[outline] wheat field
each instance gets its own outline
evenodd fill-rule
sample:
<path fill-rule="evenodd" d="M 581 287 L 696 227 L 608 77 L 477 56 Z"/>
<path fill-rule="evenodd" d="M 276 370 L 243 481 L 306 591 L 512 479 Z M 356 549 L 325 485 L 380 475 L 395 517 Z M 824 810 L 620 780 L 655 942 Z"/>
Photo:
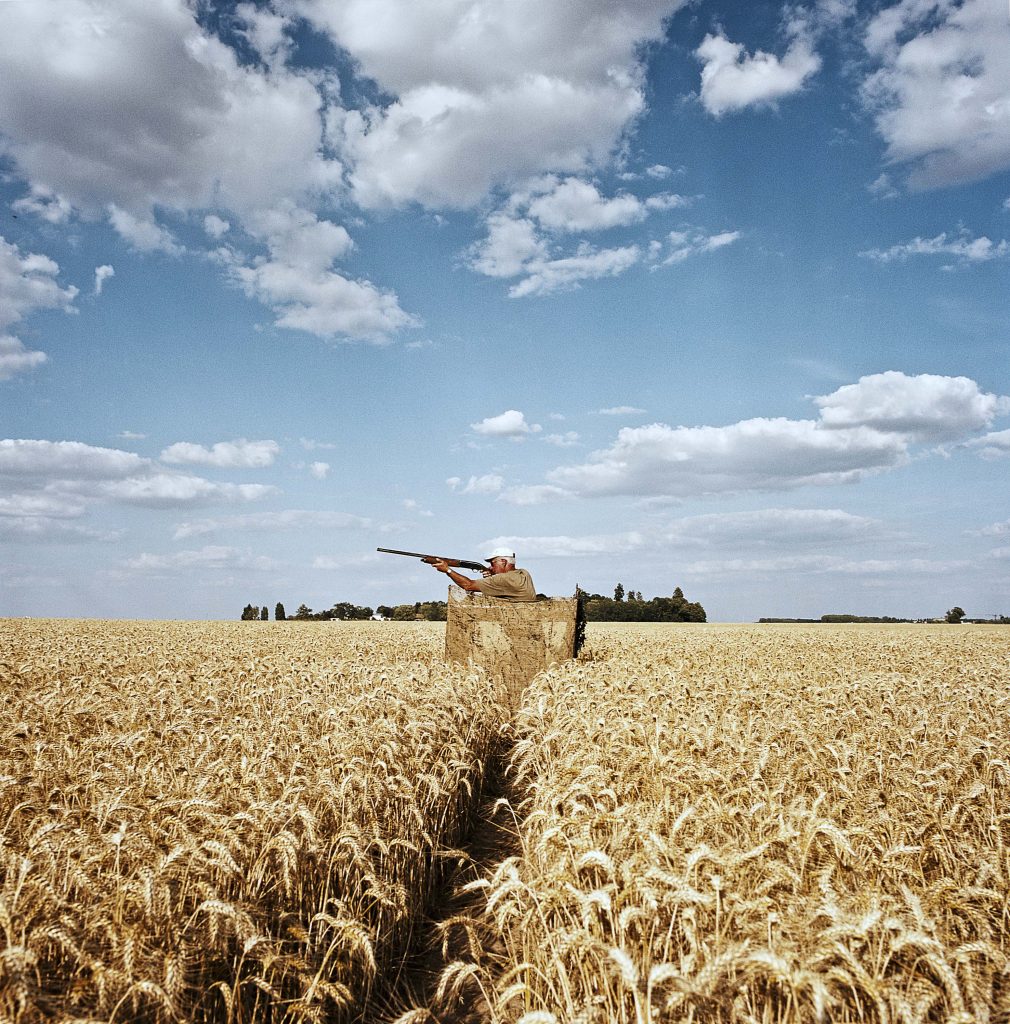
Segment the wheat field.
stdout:
<path fill-rule="evenodd" d="M 505 1024 L 620 1022 L 1007 1022 L 1010 1013 L 1010 632 L 997 627 L 591 625 L 581 658 L 540 672 L 522 694 L 508 693 L 479 671 L 442 663 L 443 625 L 431 623 L 146 623 L 8 619 L 0 624 L 0 1021 L 238 1021 L 477 1020 Z M 423 940 L 446 951 L 412 1000 L 394 1002 L 406 953 Z M 471 848 L 477 819 L 493 819 L 510 841 L 477 857 Z M 466 863 L 465 910 L 439 915 L 453 866 Z M 504 795 L 486 790 L 490 773 L 502 776 Z"/>

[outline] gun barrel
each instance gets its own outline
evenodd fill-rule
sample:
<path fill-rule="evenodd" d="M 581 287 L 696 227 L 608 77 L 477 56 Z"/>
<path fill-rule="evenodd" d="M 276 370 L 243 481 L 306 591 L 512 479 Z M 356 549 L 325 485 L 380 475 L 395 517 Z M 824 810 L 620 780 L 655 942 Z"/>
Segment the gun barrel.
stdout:
<path fill-rule="evenodd" d="M 419 558 L 423 560 L 434 559 L 444 560 L 450 565 L 456 567 L 465 568 L 474 571 L 483 571 L 487 569 L 487 566 L 481 563 L 448 557 L 441 556 L 437 556 L 429 554 L 378 547 L 376 550 L 382 553 L 388 553 L 402 556 Z"/>

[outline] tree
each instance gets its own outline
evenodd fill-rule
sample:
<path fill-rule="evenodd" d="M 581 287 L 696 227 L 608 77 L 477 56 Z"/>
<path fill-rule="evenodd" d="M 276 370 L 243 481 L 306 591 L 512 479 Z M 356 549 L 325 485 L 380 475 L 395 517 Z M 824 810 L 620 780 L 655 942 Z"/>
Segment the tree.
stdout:
<path fill-rule="evenodd" d="M 275 607 L 275 621 L 286 621 L 286 616 L 284 606 L 282 603 L 278 602 Z"/>
<path fill-rule="evenodd" d="M 381 605 L 376 608 L 376 613 L 384 619 L 389 619 L 393 617 L 394 609 L 392 606 Z"/>
<path fill-rule="evenodd" d="M 250 604 L 247 604 L 242 611 L 241 620 L 245 621 L 256 620 L 259 616 L 259 608 Z"/>
<path fill-rule="evenodd" d="M 259 619 L 262 621 L 268 621 L 269 617 L 269 612 L 268 607 L 269 606 L 265 605 L 261 607 Z"/>
<path fill-rule="evenodd" d="M 618 583 L 614 591 L 614 599 L 617 603 L 623 601 L 625 594 L 625 590 L 622 584 Z"/>
<path fill-rule="evenodd" d="M 955 606 L 947 611 L 945 617 L 945 622 L 953 624 L 960 624 L 966 613 L 960 606 Z"/>
<path fill-rule="evenodd" d="M 308 619 L 312 616 L 312 610 L 303 603 L 297 608 L 294 618 L 299 620 Z"/>

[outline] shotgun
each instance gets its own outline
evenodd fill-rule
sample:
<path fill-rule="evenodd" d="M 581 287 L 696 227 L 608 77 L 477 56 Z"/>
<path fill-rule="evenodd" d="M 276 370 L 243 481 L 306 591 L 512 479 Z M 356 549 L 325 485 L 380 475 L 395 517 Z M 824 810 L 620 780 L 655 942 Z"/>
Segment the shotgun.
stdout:
<path fill-rule="evenodd" d="M 487 572 L 489 567 L 485 564 L 477 562 L 421 553 L 377 547 L 378 552 L 418 558 L 429 564 L 439 561 L 445 561 L 450 567 L 466 569 L 476 571 Z"/>

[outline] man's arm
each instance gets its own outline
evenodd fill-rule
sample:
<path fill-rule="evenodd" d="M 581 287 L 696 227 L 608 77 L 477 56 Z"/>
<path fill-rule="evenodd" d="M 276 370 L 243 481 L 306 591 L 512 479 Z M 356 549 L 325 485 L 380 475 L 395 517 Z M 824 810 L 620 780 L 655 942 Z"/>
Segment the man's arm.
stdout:
<path fill-rule="evenodd" d="M 477 582 L 452 570 L 444 560 L 437 560 L 430 563 L 437 570 L 446 574 L 452 582 L 466 591 L 472 593 L 480 592 L 480 588 Z"/>

